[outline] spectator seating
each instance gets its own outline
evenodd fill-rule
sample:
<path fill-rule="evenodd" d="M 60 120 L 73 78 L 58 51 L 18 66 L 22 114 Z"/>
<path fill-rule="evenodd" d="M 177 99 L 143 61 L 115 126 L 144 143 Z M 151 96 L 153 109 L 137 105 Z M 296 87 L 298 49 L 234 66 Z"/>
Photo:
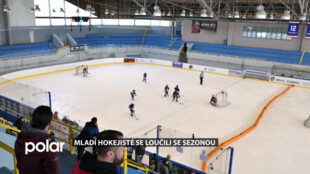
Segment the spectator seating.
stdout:
<path fill-rule="evenodd" d="M 170 42 L 170 36 L 164 35 L 159 35 L 149 34 L 145 36 L 144 46 L 149 47 L 165 48 L 169 48 L 168 45 Z"/>
<path fill-rule="evenodd" d="M 85 38 L 75 39 L 78 45 L 84 44 L 88 45 L 90 48 L 97 47 L 117 46 L 131 46 L 129 45 L 137 46 L 141 46 L 143 38 L 143 34 L 89 34 L 91 35 L 86 35 L 86 37 Z"/>
<path fill-rule="evenodd" d="M 190 51 L 191 52 L 198 52 L 202 53 L 215 54 L 229 56 L 245 58 L 258 59 L 262 60 L 278 62 L 294 64 L 299 64 L 300 59 L 302 55 L 302 52 L 294 51 L 279 50 L 273 49 L 257 48 L 251 47 L 235 46 L 216 44 L 205 43 L 193 42 L 186 42 L 189 44 L 193 44 L 193 46 Z M 181 47 L 183 43 L 186 43 L 180 38 L 175 38 L 174 42 L 170 49 L 177 50 Z M 310 53 L 305 53 L 304 56 L 302 63 L 304 65 L 310 65 Z"/>
<path fill-rule="evenodd" d="M 219 44 L 204 43 L 194 42 L 186 42 L 189 44 L 193 44 L 193 46 L 188 52 L 195 52 L 228 56 L 246 58 L 286 63 L 294 64 L 298 64 L 302 54 L 302 52 L 270 49 L 249 47 L 238 46 L 234 46 Z M 86 38 L 76 39 L 78 44 L 86 44 L 90 47 L 120 46 L 129 45 L 139 46 L 142 45 L 143 38 L 144 34 L 92 34 L 90 35 L 86 35 Z M 167 35 L 163 35 L 147 34 L 144 41 L 143 46 L 146 47 L 153 47 L 165 49 L 175 50 L 179 50 L 179 49 L 185 41 L 182 41 L 182 37 L 176 37 L 172 39 Z M 302 64 L 306 65 L 310 65 L 310 53 L 305 53 Z"/>
<path fill-rule="evenodd" d="M 19 57 L 34 56 L 38 55 L 51 54 L 55 52 L 56 52 L 56 48 L 53 44 L 48 42 L 49 43 L 44 43 L 26 44 L 18 45 L 4 46 L 0 46 L 0 58 L 8 58 Z"/>

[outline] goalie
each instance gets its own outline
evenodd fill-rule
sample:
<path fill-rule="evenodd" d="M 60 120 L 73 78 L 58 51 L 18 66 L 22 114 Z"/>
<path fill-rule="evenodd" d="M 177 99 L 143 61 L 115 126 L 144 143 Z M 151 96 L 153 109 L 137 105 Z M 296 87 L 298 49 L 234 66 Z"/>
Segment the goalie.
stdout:
<path fill-rule="evenodd" d="M 82 66 L 84 65 L 80 66 L 83 67 L 83 77 L 87 77 L 87 74 L 89 74 L 88 71 L 88 66 L 86 65 Z"/>
<path fill-rule="evenodd" d="M 213 94 L 210 101 L 210 103 L 212 106 L 216 106 L 217 102 L 217 99 Z"/>

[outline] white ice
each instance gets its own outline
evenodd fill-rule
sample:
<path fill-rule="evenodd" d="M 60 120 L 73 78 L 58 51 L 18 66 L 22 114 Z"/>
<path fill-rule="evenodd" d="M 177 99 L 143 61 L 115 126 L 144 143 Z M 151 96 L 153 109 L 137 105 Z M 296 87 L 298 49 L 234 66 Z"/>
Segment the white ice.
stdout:
<path fill-rule="evenodd" d="M 236 135 L 252 125 L 263 108 L 274 96 L 286 89 L 286 86 L 277 84 L 211 74 L 206 73 L 202 87 L 199 83 L 199 72 L 159 66 L 130 64 L 93 67 L 89 69 L 90 74 L 86 79 L 81 76 L 74 76 L 74 71 L 64 72 L 21 80 L 19 82 L 52 92 L 53 111 L 58 111 L 60 116 L 66 115 L 83 125 L 94 116 L 98 118 L 100 130 L 109 129 L 116 129 L 121 131 L 128 137 L 139 137 L 149 130 L 159 125 L 190 134 L 194 133 L 196 137 L 207 138 L 211 137 L 218 138 L 222 142 Z M 294 87 L 284 97 L 274 103 L 267 111 L 257 129 L 231 145 L 235 150 L 232 173 L 237 174 L 309 174 L 310 168 L 310 129 L 303 126 L 303 122 L 309 117 L 310 90 Z M 209 105 L 211 95 L 223 90 L 227 91 L 230 105 L 224 108 L 216 108 Z M 135 100 L 135 109 L 138 120 L 130 117 L 128 106 L 131 102 L 130 91 L 135 89 L 137 93 Z M 179 85 L 181 97 L 179 100 L 183 105 L 172 101 L 171 95 L 175 85 Z M 170 88 L 170 97 L 164 98 L 164 87 L 167 83 Z M 142 83 L 142 77 L 144 72 L 148 73 L 147 83 Z"/>

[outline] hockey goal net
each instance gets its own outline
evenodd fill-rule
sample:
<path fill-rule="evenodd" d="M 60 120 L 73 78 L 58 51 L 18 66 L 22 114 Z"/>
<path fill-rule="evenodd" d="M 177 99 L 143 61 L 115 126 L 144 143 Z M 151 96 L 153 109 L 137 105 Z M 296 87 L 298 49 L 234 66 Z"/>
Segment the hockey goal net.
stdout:
<path fill-rule="evenodd" d="M 76 71 L 75 75 L 77 75 L 77 76 L 81 74 L 83 74 L 83 69 L 86 68 L 86 72 L 88 73 L 88 65 L 80 65 L 82 66 L 78 66 L 76 67 Z"/>
<path fill-rule="evenodd" d="M 216 97 L 217 100 L 216 105 L 218 107 L 225 107 L 231 104 L 228 102 L 228 95 L 226 91 L 222 91 L 218 93 L 217 93 L 215 97 Z"/>

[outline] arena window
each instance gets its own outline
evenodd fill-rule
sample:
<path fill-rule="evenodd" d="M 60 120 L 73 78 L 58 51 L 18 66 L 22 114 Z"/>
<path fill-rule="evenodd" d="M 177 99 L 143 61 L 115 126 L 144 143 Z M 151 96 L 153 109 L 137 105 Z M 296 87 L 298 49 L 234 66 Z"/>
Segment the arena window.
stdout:
<path fill-rule="evenodd" d="M 243 37 L 246 38 L 251 38 L 268 39 L 287 40 L 291 40 L 292 38 L 287 36 L 287 28 L 285 27 L 276 27 L 258 26 L 243 26 Z"/>

